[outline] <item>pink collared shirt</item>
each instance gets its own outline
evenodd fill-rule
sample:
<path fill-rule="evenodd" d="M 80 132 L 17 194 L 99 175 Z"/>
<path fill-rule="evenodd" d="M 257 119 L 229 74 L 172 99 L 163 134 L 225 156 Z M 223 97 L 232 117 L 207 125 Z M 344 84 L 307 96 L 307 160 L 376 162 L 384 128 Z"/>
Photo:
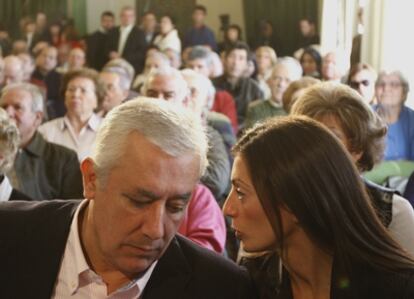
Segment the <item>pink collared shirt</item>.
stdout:
<path fill-rule="evenodd" d="M 100 276 L 91 269 L 86 261 L 81 245 L 78 226 L 78 218 L 80 210 L 86 207 L 89 201 L 84 200 L 79 206 L 76 211 L 72 222 L 63 258 L 51 299 L 84 299 L 88 298 L 99 299 L 137 299 L 144 289 L 157 263 L 157 260 L 149 267 L 145 274 L 138 279 L 132 281 L 109 295 L 107 295 L 107 286 Z"/>
<path fill-rule="evenodd" d="M 59 144 L 67 147 L 77 152 L 79 161 L 82 161 L 83 159 L 91 154 L 92 149 L 96 136 L 98 130 L 103 119 L 96 114 L 92 114 L 87 123 L 82 129 L 78 136 L 75 132 L 67 116 L 66 116 L 52 120 L 41 125 L 38 130 L 44 137 L 47 141 Z"/>

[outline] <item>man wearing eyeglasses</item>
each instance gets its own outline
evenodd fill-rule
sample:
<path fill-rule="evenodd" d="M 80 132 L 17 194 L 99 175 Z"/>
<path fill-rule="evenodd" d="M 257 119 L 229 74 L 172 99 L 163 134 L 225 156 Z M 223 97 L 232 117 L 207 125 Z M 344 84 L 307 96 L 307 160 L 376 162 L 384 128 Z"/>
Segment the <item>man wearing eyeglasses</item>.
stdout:
<path fill-rule="evenodd" d="M 364 99 L 367 103 L 372 104 L 376 104 L 375 93 L 375 83 L 377 76 L 376 71 L 369 65 L 365 63 L 360 63 L 353 65 L 349 73 L 347 82 L 349 86 L 357 91 Z"/>

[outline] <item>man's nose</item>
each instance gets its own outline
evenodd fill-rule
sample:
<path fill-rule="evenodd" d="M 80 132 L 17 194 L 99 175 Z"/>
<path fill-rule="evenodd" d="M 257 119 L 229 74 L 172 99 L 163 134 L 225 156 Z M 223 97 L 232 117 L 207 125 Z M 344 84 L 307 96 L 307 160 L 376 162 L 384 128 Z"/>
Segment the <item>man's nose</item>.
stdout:
<path fill-rule="evenodd" d="M 146 236 L 152 240 L 155 240 L 163 238 L 164 234 L 164 226 L 165 208 L 163 205 L 159 204 L 160 205 L 154 205 L 149 208 L 146 212 L 146 216 L 144 225 L 143 226 L 143 232 Z"/>
<path fill-rule="evenodd" d="M 15 109 L 10 105 L 8 106 L 3 107 L 3 108 L 7 113 L 10 118 L 14 118 L 15 114 Z"/>

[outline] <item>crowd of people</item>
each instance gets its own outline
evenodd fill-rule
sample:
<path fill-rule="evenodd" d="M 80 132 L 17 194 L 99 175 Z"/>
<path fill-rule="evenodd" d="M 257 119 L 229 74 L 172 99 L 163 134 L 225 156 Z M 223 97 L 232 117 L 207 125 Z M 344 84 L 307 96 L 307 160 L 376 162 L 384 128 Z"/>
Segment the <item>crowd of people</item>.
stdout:
<path fill-rule="evenodd" d="M 118 27 L 113 12 L 102 12 L 100 29 L 80 38 L 72 21 L 48 23 L 45 13 L 38 13 L 35 20 L 22 18 L 20 37 L 12 39 L 5 28 L 0 28 L 0 225 L 0 247 L 2 298 L 280 298 L 414 298 L 414 174 L 399 182 L 399 192 L 371 181 L 364 175 L 385 161 L 414 163 L 414 111 L 405 105 L 409 92 L 409 82 L 400 70 L 375 70 L 366 63 L 349 64 L 349 59 L 337 49 L 320 54 L 318 34 L 313 20 L 304 17 L 299 23 L 301 35 L 299 48 L 289 56 L 277 56 L 283 48 L 269 21 L 262 20 L 257 37 L 250 45 L 243 41 L 240 25 L 232 24 L 225 28 L 223 41 L 217 42 L 214 33 L 205 23 L 207 8 L 198 4 L 192 14 L 193 26 L 185 32 L 178 32 L 174 16 L 146 12 L 137 23 L 135 8 L 126 6 L 121 9 Z M 24 288 L 19 287 L 20 281 L 28 281 Z"/>

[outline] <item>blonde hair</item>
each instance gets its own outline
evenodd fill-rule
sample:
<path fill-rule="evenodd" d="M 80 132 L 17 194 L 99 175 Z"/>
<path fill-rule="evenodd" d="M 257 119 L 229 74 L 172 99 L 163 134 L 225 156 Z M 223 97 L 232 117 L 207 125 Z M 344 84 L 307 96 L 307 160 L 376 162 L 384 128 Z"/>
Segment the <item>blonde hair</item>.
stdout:
<path fill-rule="evenodd" d="M 359 93 L 344 84 L 327 82 L 317 84 L 307 88 L 292 107 L 291 110 L 291 115 L 304 115 L 315 119 L 319 119 L 328 115 L 334 116 L 340 123 L 349 143 L 349 152 L 362 153 L 361 157 L 357 163 L 358 168 L 362 171 L 370 170 L 378 162 L 382 160 L 384 149 L 384 139 L 387 132 L 387 126 L 382 120 L 363 99 Z"/>

